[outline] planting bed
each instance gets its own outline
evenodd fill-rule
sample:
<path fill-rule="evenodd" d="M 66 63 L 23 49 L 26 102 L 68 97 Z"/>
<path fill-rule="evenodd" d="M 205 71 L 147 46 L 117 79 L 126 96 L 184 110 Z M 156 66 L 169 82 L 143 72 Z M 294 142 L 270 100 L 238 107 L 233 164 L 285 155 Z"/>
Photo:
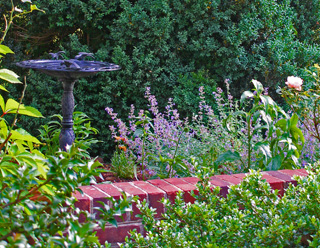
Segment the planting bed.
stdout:
<path fill-rule="evenodd" d="M 192 190 L 196 191 L 196 184 L 199 178 L 193 177 L 187 178 L 180 178 L 158 179 L 144 181 L 118 182 L 110 184 L 100 184 L 80 187 L 84 194 L 77 192 L 74 195 L 77 199 L 76 207 L 94 214 L 94 208 L 99 206 L 99 201 L 107 203 L 106 197 L 113 197 L 119 199 L 123 190 L 127 195 L 134 196 L 138 196 L 141 200 L 146 199 L 149 204 L 149 206 L 156 209 L 156 217 L 161 218 L 161 214 L 166 212 L 160 200 L 166 198 L 173 202 L 178 191 L 184 191 L 184 201 L 193 203 L 194 199 L 190 194 Z M 131 211 L 124 214 L 123 219 L 117 216 L 118 227 L 107 225 L 104 231 L 97 229 L 97 234 L 102 244 L 106 241 L 114 245 L 118 242 L 123 242 L 129 231 L 135 229 L 143 234 L 143 226 L 141 220 L 135 216 L 140 213 L 134 203 Z M 297 169 L 291 170 L 267 171 L 262 173 L 265 180 L 270 184 L 273 189 L 278 189 L 281 196 L 290 183 L 297 183 L 293 178 L 294 175 L 301 176 L 308 176 L 307 172 L 303 169 Z M 220 194 L 225 197 L 228 193 L 228 186 L 234 184 L 239 184 L 245 176 L 244 172 L 243 174 L 219 175 L 212 177 L 210 181 L 213 186 L 221 187 Z M 98 213 L 95 218 L 99 218 Z"/>

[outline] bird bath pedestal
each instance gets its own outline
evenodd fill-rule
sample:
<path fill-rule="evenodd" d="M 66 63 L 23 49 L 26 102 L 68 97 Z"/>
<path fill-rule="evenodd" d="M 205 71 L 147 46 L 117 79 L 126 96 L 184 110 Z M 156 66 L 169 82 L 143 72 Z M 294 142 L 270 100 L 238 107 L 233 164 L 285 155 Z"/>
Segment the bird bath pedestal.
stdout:
<path fill-rule="evenodd" d="M 63 94 L 61 103 L 62 107 L 62 114 L 63 118 L 62 123 L 62 127 L 59 138 L 59 142 L 61 150 L 66 150 L 66 146 L 74 143 L 75 137 L 73 130 L 73 120 L 74 100 L 73 91 L 74 85 L 78 78 L 89 76 L 104 71 L 110 71 L 119 70 L 121 66 L 105 62 L 83 60 L 88 56 L 92 57 L 92 53 L 79 53 L 74 59 L 64 60 L 59 60 L 59 58 L 63 52 L 59 52 L 57 53 L 52 53 L 52 60 L 29 60 L 16 63 L 20 67 L 39 70 L 41 72 L 54 77 L 58 78 L 58 80 L 62 82 L 63 88 Z"/>

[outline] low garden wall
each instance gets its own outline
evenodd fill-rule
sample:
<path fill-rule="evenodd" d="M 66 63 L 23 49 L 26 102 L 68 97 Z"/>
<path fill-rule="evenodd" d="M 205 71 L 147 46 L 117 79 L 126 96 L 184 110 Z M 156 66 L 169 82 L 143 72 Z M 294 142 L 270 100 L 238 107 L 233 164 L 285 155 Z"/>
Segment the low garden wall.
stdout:
<path fill-rule="evenodd" d="M 96 218 L 99 218 L 98 211 L 93 208 L 101 206 L 99 201 L 108 203 L 107 197 L 113 197 L 118 200 L 121 196 L 123 191 L 130 196 L 138 196 L 141 200 L 146 199 L 149 204 L 149 206 L 156 209 L 156 217 L 160 218 L 165 211 L 164 207 L 160 201 L 162 198 L 166 198 L 173 202 L 178 191 L 184 191 L 184 201 L 193 203 L 194 199 L 190 194 L 191 190 L 197 191 L 196 184 L 199 178 L 193 177 L 181 178 L 158 179 L 143 181 L 124 182 L 108 184 L 100 184 L 80 187 L 84 194 L 77 192 L 74 194 L 77 199 L 76 207 L 91 213 L 97 212 Z M 101 243 L 107 241 L 115 245 L 118 242 L 123 242 L 129 231 L 135 229 L 143 234 L 143 226 L 141 220 L 135 216 L 140 212 L 134 203 L 131 210 L 122 216 L 123 218 L 117 217 L 118 227 L 107 225 L 104 231 L 97 229 L 97 234 Z M 263 178 L 270 184 L 273 189 L 278 189 L 281 196 L 290 183 L 297 184 L 293 177 L 294 175 L 301 176 L 306 176 L 309 174 L 303 169 L 297 169 L 295 170 L 288 170 L 270 171 L 262 172 Z M 220 193 L 223 197 L 227 195 L 229 185 L 240 183 L 246 174 L 242 173 L 243 174 L 221 175 L 212 176 L 210 181 L 213 186 L 218 186 L 221 188 Z"/>

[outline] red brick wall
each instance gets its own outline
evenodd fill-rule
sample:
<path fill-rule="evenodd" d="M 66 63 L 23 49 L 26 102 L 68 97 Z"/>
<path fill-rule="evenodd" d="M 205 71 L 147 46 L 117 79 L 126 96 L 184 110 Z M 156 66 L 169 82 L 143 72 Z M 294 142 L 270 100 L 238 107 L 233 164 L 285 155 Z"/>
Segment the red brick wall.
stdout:
<path fill-rule="evenodd" d="M 109 184 L 100 184 L 89 186 L 85 186 L 81 187 L 84 194 L 82 195 L 78 192 L 73 195 L 77 198 L 76 207 L 94 213 L 94 207 L 99 207 L 99 201 L 107 203 L 106 197 L 113 197 L 119 199 L 123 190 L 129 196 L 137 195 L 141 200 L 146 199 L 150 207 L 154 208 L 158 211 L 156 217 L 160 218 L 162 213 L 165 211 L 164 206 L 159 201 L 164 197 L 173 202 L 178 191 L 184 191 L 184 198 L 186 202 L 193 202 L 194 200 L 190 193 L 192 190 L 196 191 L 196 184 L 198 180 L 196 177 L 190 177 L 186 178 L 181 178 L 157 179 L 145 181 L 124 182 Z M 135 216 L 140 213 L 135 204 L 133 204 L 131 212 L 124 214 L 123 219 L 117 216 L 118 227 L 108 225 L 104 231 L 97 229 L 97 234 L 102 244 L 106 241 L 114 244 L 118 242 L 123 242 L 129 231 L 135 229 L 143 234 L 143 226 L 140 220 Z M 263 172 L 263 178 L 270 184 L 273 189 L 279 189 L 279 194 L 283 194 L 289 183 L 297 183 L 292 177 L 295 175 L 302 176 L 306 176 L 307 172 L 303 169 L 285 170 Z M 223 197 L 227 195 L 229 185 L 239 184 L 246 174 L 234 174 L 232 175 L 218 175 L 211 177 L 210 183 L 214 186 L 218 186 L 221 188 L 220 193 Z M 99 218 L 98 213 L 95 217 Z"/>

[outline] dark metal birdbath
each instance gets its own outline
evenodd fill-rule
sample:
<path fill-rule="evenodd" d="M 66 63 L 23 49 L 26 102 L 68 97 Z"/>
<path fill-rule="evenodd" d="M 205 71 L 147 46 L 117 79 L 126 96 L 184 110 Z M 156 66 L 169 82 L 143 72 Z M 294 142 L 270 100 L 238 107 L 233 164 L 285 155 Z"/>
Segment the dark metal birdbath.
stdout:
<path fill-rule="evenodd" d="M 73 119 L 72 121 L 74 106 L 74 100 L 73 91 L 74 85 L 77 79 L 95 74 L 99 72 L 119 70 L 120 66 L 111 63 L 94 61 L 83 60 L 87 57 L 92 57 L 92 53 L 80 53 L 73 59 L 65 60 L 60 58 L 63 51 L 56 53 L 50 53 L 53 59 L 49 60 L 31 60 L 19 62 L 16 64 L 20 67 L 39 70 L 41 72 L 56 78 L 63 83 L 63 90 L 64 90 L 61 103 L 62 103 L 62 112 L 63 118 L 62 123 L 62 127 L 59 138 L 60 147 L 62 150 L 66 150 L 66 146 L 74 143 L 75 137 L 73 130 Z"/>

